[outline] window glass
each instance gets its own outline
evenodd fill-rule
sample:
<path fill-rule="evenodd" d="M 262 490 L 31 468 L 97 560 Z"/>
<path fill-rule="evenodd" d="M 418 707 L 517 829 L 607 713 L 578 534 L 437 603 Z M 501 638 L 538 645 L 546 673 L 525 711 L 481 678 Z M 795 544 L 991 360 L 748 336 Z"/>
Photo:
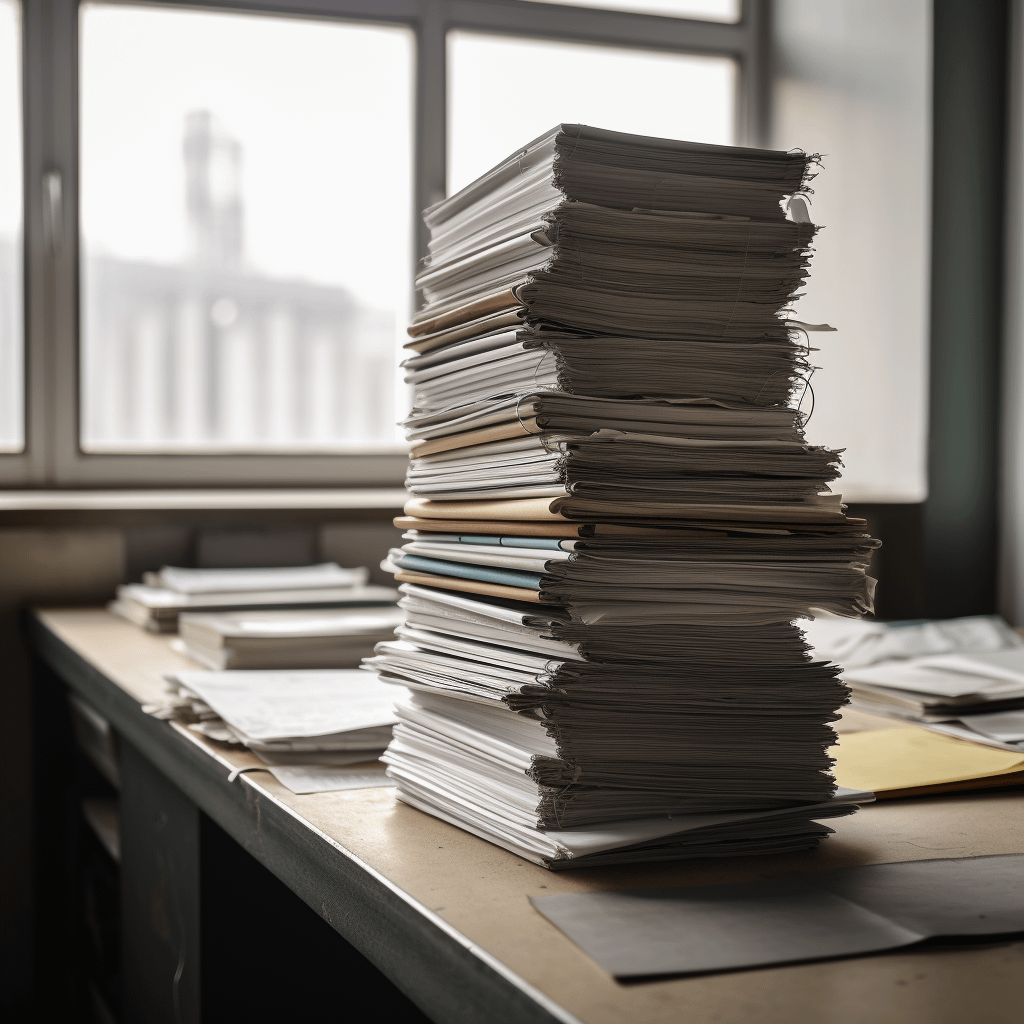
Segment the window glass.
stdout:
<path fill-rule="evenodd" d="M 823 165 L 813 187 L 811 218 L 825 228 L 817 235 L 805 296 L 796 303 L 795 316 L 806 322 L 831 324 L 839 333 L 813 333 L 813 413 L 806 430 L 810 443 L 845 448 L 843 476 L 837 487 L 850 502 L 921 502 L 926 496 L 930 276 L 931 86 L 931 4 L 925 0 L 892 4 L 882 0 L 844 0 L 823 5 L 814 0 L 787 0 L 774 8 L 777 67 L 773 99 L 773 144 L 779 149 L 799 148 L 823 154 Z"/>
<path fill-rule="evenodd" d="M 408 319 L 412 263 L 412 34 L 398 27 L 86 3 L 81 14 L 82 447 L 91 452 L 344 451 L 390 447 L 398 442 L 398 343 Z"/>
<path fill-rule="evenodd" d="M 448 190 L 453 194 L 515 150 L 559 123 L 581 123 L 612 130 L 722 144 L 733 143 L 737 68 L 732 58 L 694 56 L 580 44 L 571 44 L 456 31 L 448 34 L 448 68 L 449 81 Z"/>
<path fill-rule="evenodd" d="M 0 452 L 21 452 L 24 445 L 24 355 L 23 332 L 22 234 L 21 61 L 20 6 L 13 0 L 0 0 Z"/>
<path fill-rule="evenodd" d="M 541 2 L 601 9 L 729 23 L 737 23 L 740 19 L 740 0 L 533 0 L 533 2 Z"/>

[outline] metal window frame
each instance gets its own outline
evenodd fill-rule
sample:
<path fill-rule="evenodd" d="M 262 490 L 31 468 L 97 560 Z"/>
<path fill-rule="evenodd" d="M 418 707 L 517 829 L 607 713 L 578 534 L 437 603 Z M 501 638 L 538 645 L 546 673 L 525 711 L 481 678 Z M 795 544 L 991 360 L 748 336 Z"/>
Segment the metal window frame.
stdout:
<path fill-rule="evenodd" d="M 79 321 L 78 0 L 21 0 L 23 41 L 26 446 L 23 454 L 0 455 L 0 484 L 36 487 L 257 486 L 368 486 L 401 482 L 406 460 L 401 454 L 275 455 L 86 454 L 79 447 Z M 738 62 L 737 133 L 740 142 L 764 146 L 767 133 L 767 0 L 742 0 L 740 22 L 730 24 L 510 0 L 172 0 L 149 0 L 149 5 L 407 25 L 415 35 L 414 207 L 418 210 L 444 196 L 446 185 L 446 35 L 452 29 L 672 52 L 730 56 Z M 44 176 L 54 171 L 61 175 L 63 236 L 55 241 L 44 213 Z M 426 251 L 426 231 L 417 220 L 416 258 Z"/>

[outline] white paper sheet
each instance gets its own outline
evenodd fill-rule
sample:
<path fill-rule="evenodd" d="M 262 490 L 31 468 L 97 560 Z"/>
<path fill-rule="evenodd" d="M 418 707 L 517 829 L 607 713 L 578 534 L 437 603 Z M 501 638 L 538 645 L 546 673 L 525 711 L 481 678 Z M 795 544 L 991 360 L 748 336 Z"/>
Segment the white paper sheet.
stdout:
<path fill-rule="evenodd" d="M 822 616 L 801 624 L 818 657 L 839 663 L 848 669 L 865 667 L 884 661 L 958 652 L 978 652 L 1008 649 L 1023 646 L 1024 642 L 1000 616 L 978 616 L 942 621 L 914 623 L 887 623 Z"/>
<path fill-rule="evenodd" d="M 293 792 L 297 794 L 328 792 L 366 788 L 392 787 L 396 784 L 386 776 L 384 765 L 378 767 L 363 767 L 359 768 L 319 766 L 272 766 L 268 768 L 275 778 Z"/>
<path fill-rule="evenodd" d="M 168 678 L 193 691 L 233 728 L 251 739 L 269 742 L 282 738 L 314 737 L 390 725 L 397 721 L 393 708 L 395 699 L 403 692 L 380 682 L 373 673 L 357 670 L 182 672 L 169 674 Z"/>
<path fill-rule="evenodd" d="M 1017 682 L 1003 678 L 987 677 L 955 670 L 956 662 L 944 662 L 942 667 L 926 664 L 918 660 L 908 661 L 892 661 L 866 668 L 858 668 L 844 672 L 844 681 L 944 697 L 955 698 L 982 694 L 991 699 L 1003 699 L 1024 694 L 1024 680 Z"/>

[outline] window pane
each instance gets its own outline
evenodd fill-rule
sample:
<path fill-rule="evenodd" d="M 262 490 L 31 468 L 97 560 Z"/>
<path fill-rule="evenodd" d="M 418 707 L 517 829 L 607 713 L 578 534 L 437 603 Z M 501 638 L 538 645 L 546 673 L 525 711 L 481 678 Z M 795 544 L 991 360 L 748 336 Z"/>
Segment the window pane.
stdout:
<path fill-rule="evenodd" d="M 827 227 L 815 239 L 815 251 L 805 295 L 795 306 L 795 317 L 806 322 L 832 324 L 839 333 L 812 335 L 814 407 L 806 432 L 810 443 L 846 448 L 841 489 L 847 502 L 920 502 L 927 496 L 931 169 L 931 3 L 927 1 L 847 0 L 823 6 L 815 0 L 790 0 L 775 6 L 774 25 L 779 70 L 773 93 L 774 146 L 824 153 L 822 169 L 814 185 L 812 220 Z"/>
<path fill-rule="evenodd" d="M 20 6 L 13 0 L 0 0 L 0 452 L 21 452 L 24 446 L 24 352 L 23 335 L 22 232 L 21 60 Z"/>
<path fill-rule="evenodd" d="M 515 150 L 559 123 L 583 123 L 606 129 L 702 142 L 729 144 L 733 141 L 736 80 L 736 63 L 730 58 L 671 54 L 589 45 L 559 43 L 455 31 L 448 34 L 449 116 L 448 192 L 453 194 Z"/>
<path fill-rule="evenodd" d="M 396 445 L 397 344 L 408 318 L 412 267 L 412 35 L 406 28 L 96 4 L 86 4 L 81 21 L 81 113 L 83 272 L 83 448 L 88 451 L 335 451 Z"/>
<path fill-rule="evenodd" d="M 740 0 L 532 0 L 532 2 L 542 2 L 646 14 L 730 23 L 737 23 L 740 19 Z"/>

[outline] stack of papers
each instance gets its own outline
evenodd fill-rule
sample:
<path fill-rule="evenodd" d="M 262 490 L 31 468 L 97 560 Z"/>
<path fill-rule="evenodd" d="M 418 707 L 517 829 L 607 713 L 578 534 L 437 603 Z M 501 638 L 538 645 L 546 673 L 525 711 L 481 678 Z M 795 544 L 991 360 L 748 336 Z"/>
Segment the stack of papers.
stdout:
<path fill-rule="evenodd" d="M 195 717 L 194 730 L 222 742 L 244 744 L 270 763 L 331 763 L 337 753 L 361 752 L 367 757 L 386 748 L 394 721 L 395 690 L 380 683 L 373 675 L 360 670 L 332 671 L 291 671 L 180 672 L 167 674 L 169 689 L 179 705 L 174 715 L 163 709 L 161 717 L 182 717 L 189 712 Z"/>
<path fill-rule="evenodd" d="M 574 866 L 581 857 L 598 857 L 602 863 L 775 851 L 810 846 L 829 831 L 817 821 L 850 811 L 869 794 L 829 801 L 833 789 L 824 748 L 835 736 L 827 724 L 846 695 L 830 667 L 806 661 L 799 629 L 788 623 L 748 628 L 632 625 L 593 628 L 572 622 L 567 613 L 404 584 L 400 604 L 407 618 L 397 641 L 382 644 L 369 664 L 383 679 L 411 689 L 395 708 L 401 723 L 384 757 L 405 801 L 460 825 L 546 867 Z"/>
<path fill-rule="evenodd" d="M 259 569 L 196 569 L 165 567 L 157 573 L 146 573 L 143 583 L 118 586 L 116 599 L 107 606 L 110 611 L 151 632 L 176 632 L 180 613 L 187 611 L 243 609 L 312 608 L 393 604 L 397 594 L 388 588 L 367 585 L 369 574 L 366 568 L 345 569 L 333 562 L 309 566 Z"/>
<path fill-rule="evenodd" d="M 846 671 L 843 679 L 851 689 L 857 706 L 872 713 L 919 721 L 938 730 L 970 739 L 1024 752 L 1024 646 L 1008 650 L 965 654 L 938 655 L 900 661 L 892 661 Z"/>
<path fill-rule="evenodd" d="M 843 680 L 851 690 L 854 706 L 869 713 L 918 722 L 933 730 L 1007 750 L 1024 752 L 1024 640 L 999 616 L 980 616 L 942 621 L 897 623 L 858 622 L 821 616 L 805 628 L 817 656 L 843 666 Z"/>
<path fill-rule="evenodd" d="M 179 619 L 180 639 L 171 642 L 172 646 L 209 669 L 336 668 L 356 668 L 364 657 L 371 654 L 376 643 L 390 638 L 403 617 L 396 607 L 208 613 L 183 613 Z"/>
<path fill-rule="evenodd" d="M 957 618 L 948 620 L 883 622 L 846 619 L 821 615 L 805 626 L 808 639 L 814 648 L 816 657 L 843 665 L 845 669 L 864 668 L 878 663 L 933 655 L 998 651 L 1024 647 L 1024 639 L 999 615 L 988 615 Z"/>
<path fill-rule="evenodd" d="M 248 747 L 284 782 L 299 793 L 368 785 L 389 785 L 381 767 L 369 769 L 364 763 L 375 761 L 389 742 L 396 719 L 394 711 L 395 688 L 381 683 L 374 675 L 361 670 L 333 671 L 288 671 L 179 672 L 167 674 L 167 700 L 142 709 L 158 718 L 178 720 L 194 731 L 216 741 Z M 354 774 L 336 769 L 358 763 L 363 768 Z"/>
<path fill-rule="evenodd" d="M 571 328 L 571 332 L 657 339 L 787 339 L 786 327 L 775 315 L 803 282 L 814 226 L 785 220 L 779 203 L 805 188 L 814 162 L 804 154 L 703 145 L 614 133 L 579 125 L 560 125 L 513 155 L 454 196 L 428 209 L 423 217 L 430 231 L 429 256 L 417 283 L 426 299 L 411 328 L 418 352 L 452 343 L 452 331 L 475 338 L 492 328 L 524 320 Z"/>
<path fill-rule="evenodd" d="M 570 605 L 573 613 L 587 622 L 599 614 L 606 623 L 622 616 L 635 617 L 640 604 L 648 623 L 763 624 L 798 618 L 811 606 L 853 616 L 871 607 L 865 567 L 874 543 L 864 536 L 810 537 L 781 531 L 776 535 L 706 535 L 678 530 L 650 531 L 649 535 L 535 540 L 512 536 L 435 533 L 427 520 L 416 530 L 405 533 L 405 546 L 392 550 L 385 567 L 403 579 L 431 580 L 434 586 L 454 585 L 478 593 L 498 595 L 494 585 L 526 592 L 509 595 L 546 605 Z M 630 604 L 617 610 L 606 607 L 609 586 L 615 587 L 618 602 Z M 528 541 L 528 546 L 513 546 L 514 541 Z"/>
<path fill-rule="evenodd" d="M 403 541 L 385 563 L 401 584 L 406 623 L 369 663 L 385 680 L 408 688 L 386 759 L 401 799 L 551 868 L 570 864 L 784 851 L 811 847 L 830 830 L 819 821 L 855 810 L 855 797 L 836 798 L 827 750 L 836 737 L 830 725 L 847 696 L 835 666 L 813 662 L 796 620 L 819 609 L 854 617 L 871 610 L 870 554 L 877 545 L 828 488 L 840 471 L 840 452 L 805 444 L 802 414 L 793 402 L 809 350 L 785 312 L 806 274 L 814 228 L 799 197 L 812 161 L 802 154 L 700 146 L 561 125 L 425 215 L 431 234 L 430 255 L 419 283 L 427 301 L 410 329 L 415 407 L 405 426 L 413 443 Z"/>

